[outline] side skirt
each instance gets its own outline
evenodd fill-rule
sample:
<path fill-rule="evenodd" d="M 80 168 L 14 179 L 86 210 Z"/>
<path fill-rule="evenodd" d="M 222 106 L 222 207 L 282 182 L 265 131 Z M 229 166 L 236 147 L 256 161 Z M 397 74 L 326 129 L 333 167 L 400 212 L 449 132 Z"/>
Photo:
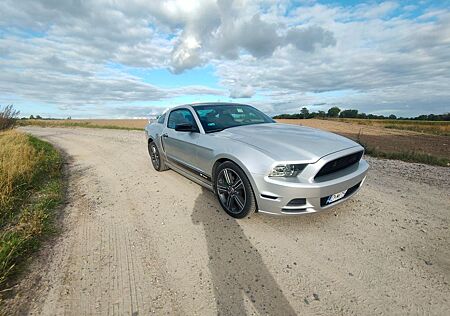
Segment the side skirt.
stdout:
<path fill-rule="evenodd" d="M 212 185 L 211 178 L 194 169 L 187 166 L 176 161 L 172 159 L 167 159 L 166 162 L 169 167 L 173 170 L 184 176 L 194 182 L 202 186 L 211 191 L 213 191 L 213 187 Z"/>

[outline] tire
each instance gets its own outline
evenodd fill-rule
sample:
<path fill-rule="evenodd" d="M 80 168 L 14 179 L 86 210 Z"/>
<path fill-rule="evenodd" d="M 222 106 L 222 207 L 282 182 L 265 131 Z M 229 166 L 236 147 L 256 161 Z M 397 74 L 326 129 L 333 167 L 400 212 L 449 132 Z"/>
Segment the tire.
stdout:
<path fill-rule="evenodd" d="M 245 173 L 233 162 L 228 161 L 219 165 L 215 173 L 214 184 L 215 193 L 222 207 L 228 215 L 238 219 L 250 216 L 256 211 L 256 203 L 251 185 Z"/>
<path fill-rule="evenodd" d="M 153 141 L 148 143 L 148 150 L 151 160 L 154 169 L 161 172 L 167 170 L 168 168 L 165 163 L 164 158 L 161 157 L 159 150 L 156 144 Z"/>

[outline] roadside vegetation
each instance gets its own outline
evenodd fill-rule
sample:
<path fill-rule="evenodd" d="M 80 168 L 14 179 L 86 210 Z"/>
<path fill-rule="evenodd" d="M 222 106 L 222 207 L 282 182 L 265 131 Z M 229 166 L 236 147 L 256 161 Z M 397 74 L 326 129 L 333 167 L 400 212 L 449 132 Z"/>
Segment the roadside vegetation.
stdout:
<path fill-rule="evenodd" d="M 365 149 L 365 153 L 370 156 L 379 158 L 388 159 L 399 160 L 409 162 L 423 163 L 425 164 L 438 166 L 449 167 L 450 165 L 450 160 L 446 158 L 438 157 L 428 154 L 419 152 L 411 151 L 407 151 L 389 152 L 381 151 L 377 149 L 369 147 L 364 144 L 362 144 Z"/>
<path fill-rule="evenodd" d="M 21 113 L 15 109 L 14 110 L 13 105 L 9 105 L 2 108 L 0 105 L 0 131 L 9 129 L 14 127 L 17 121 L 17 116 Z"/>
<path fill-rule="evenodd" d="M 9 287 L 8 281 L 23 266 L 22 264 L 30 253 L 38 248 L 40 242 L 54 230 L 53 223 L 55 209 L 60 203 L 62 199 L 62 158 L 60 154 L 53 146 L 30 135 L 10 129 L 13 125 L 9 125 L 8 129 L 0 130 L 0 293 L 7 291 Z"/>
<path fill-rule="evenodd" d="M 450 159 L 430 154 L 431 153 L 419 152 L 414 150 L 408 150 L 408 148 L 399 148 L 395 151 L 388 151 L 381 149 L 379 145 L 375 147 L 375 144 L 362 139 L 361 130 L 356 137 L 351 137 L 361 145 L 365 150 L 365 154 L 374 157 L 386 159 L 401 160 L 400 161 L 421 163 L 438 166 L 449 167 L 450 165 Z"/>
<path fill-rule="evenodd" d="M 73 120 L 69 119 L 65 120 L 55 120 L 33 119 L 23 119 L 18 121 L 18 125 L 23 126 L 28 126 L 51 127 L 73 127 L 96 128 L 110 129 L 127 130 L 143 130 L 144 127 L 129 126 L 125 126 L 121 125 L 121 120 Z"/>
<path fill-rule="evenodd" d="M 450 121 L 433 121 L 411 120 L 396 120 L 364 119 L 340 118 L 336 120 L 343 122 L 369 126 L 377 126 L 386 128 L 390 129 L 403 130 L 407 130 L 416 132 L 429 134 L 446 136 L 450 136 Z"/>

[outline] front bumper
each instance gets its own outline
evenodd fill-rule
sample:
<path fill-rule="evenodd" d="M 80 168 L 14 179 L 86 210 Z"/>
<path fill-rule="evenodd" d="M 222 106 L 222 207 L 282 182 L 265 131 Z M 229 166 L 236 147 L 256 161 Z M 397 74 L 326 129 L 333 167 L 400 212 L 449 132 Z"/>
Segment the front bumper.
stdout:
<path fill-rule="evenodd" d="M 365 179 L 368 168 L 368 163 L 364 160 L 360 160 L 359 163 L 326 177 L 320 181 L 311 180 L 307 182 L 294 182 L 283 179 L 271 178 L 266 175 L 252 174 L 253 179 L 256 187 L 255 195 L 258 205 L 258 212 L 280 215 L 294 215 L 312 213 L 331 208 L 345 201 L 356 193 L 361 187 Z M 347 194 L 342 198 L 330 204 L 326 204 L 326 197 L 343 191 L 347 189 Z M 301 203 L 293 206 L 288 206 L 288 203 L 295 199 L 305 199 Z"/>

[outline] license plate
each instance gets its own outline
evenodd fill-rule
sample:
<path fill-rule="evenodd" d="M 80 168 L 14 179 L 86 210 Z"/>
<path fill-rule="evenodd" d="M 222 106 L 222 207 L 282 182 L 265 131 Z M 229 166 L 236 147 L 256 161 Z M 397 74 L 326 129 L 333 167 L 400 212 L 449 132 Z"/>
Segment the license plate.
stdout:
<path fill-rule="evenodd" d="M 329 204 L 334 202 L 338 200 L 343 198 L 345 195 L 347 191 L 348 190 L 344 190 L 344 191 L 334 194 L 328 197 L 326 204 Z"/>

